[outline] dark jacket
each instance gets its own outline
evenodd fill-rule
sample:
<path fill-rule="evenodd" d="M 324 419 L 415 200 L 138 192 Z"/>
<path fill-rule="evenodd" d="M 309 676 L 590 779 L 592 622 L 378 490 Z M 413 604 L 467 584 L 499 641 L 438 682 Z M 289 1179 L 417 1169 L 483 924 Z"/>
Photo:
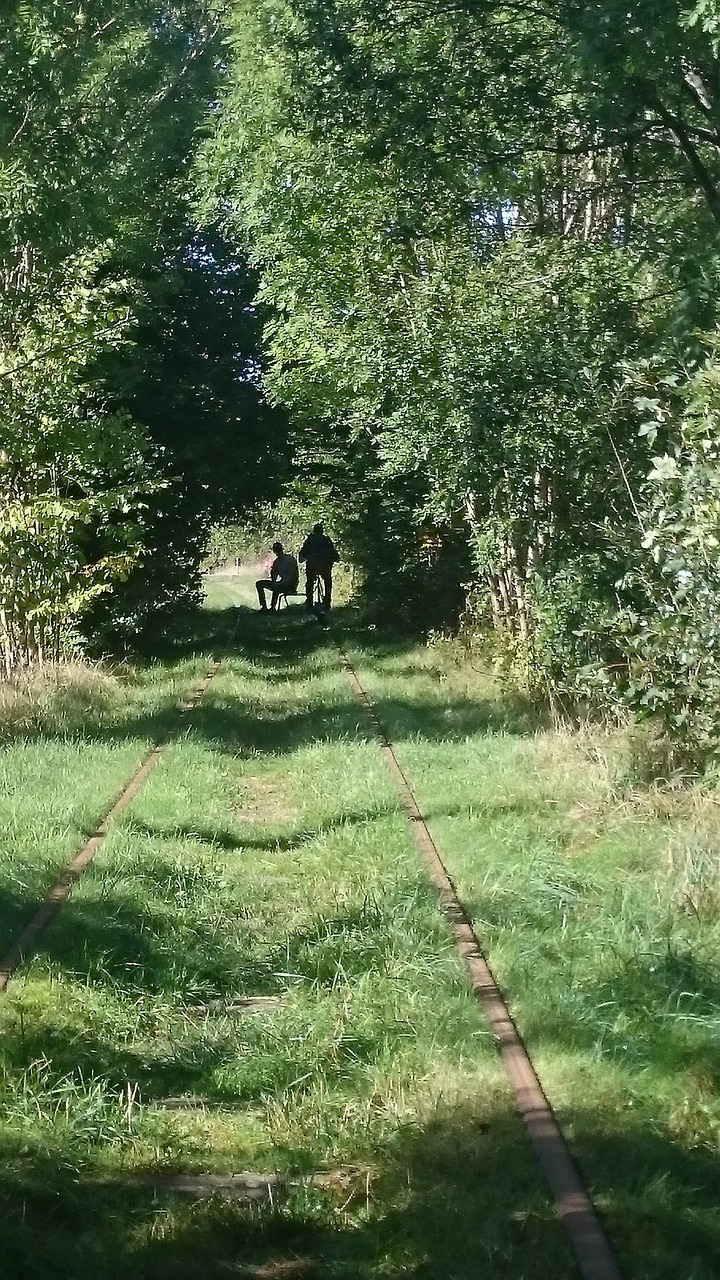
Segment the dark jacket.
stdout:
<path fill-rule="evenodd" d="M 340 559 L 332 539 L 326 535 L 312 532 L 305 540 L 299 552 L 300 563 L 309 561 L 326 566 L 331 566 Z"/>

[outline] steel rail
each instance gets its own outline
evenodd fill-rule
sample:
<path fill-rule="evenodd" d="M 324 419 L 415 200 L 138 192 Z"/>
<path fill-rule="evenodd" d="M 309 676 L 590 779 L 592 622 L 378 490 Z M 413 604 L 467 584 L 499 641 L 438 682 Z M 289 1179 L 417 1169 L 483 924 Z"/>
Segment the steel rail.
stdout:
<path fill-rule="evenodd" d="M 41 936 L 69 896 L 73 886 L 95 857 L 115 820 L 126 809 L 161 759 L 171 740 L 169 735 L 155 743 L 126 783 L 121 792 L 101 817 L 94 831 L 65 868 L 23 930 L 0 961 L 0 996 L 5 992 L 17 968 L 34 951 Z M 215 660 L 208 671 L 193 687 L 188 696 L 178 706 L 180 714 L 193 710 L 200 702 L 221 664 L 220 660 Z"/>
<path fill-rule="evenodd" d="M 482 1005 L 513 1092 L 516 1107 L 541 1166 L 559 1218 L 566 1231 L 584 1280 L 622 1280 L 621 1272 L 593 1203 L 570 1153 L 553 1110 L 545 1094 L 530 1057 L 423 816 L 415 796 L 377 712 L 375 704 L 361 682 L 343 648 L 334 640 L 346 675 L 356 697 L 372 723 L 384 760 L 395 782 L 417 846 L 439 898 L 440 904 L 468 972 L 472 991 Z"/>

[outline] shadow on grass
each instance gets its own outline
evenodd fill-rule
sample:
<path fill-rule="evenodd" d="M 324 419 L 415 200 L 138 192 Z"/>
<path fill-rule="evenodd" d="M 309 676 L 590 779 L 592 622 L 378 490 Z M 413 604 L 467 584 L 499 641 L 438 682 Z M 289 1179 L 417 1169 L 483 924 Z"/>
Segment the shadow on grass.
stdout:
<path fill-rule="evenodd" d="M 9 877 L 0 879 L 0 957 L 4 955 L 36 912 L 42 897 L 58 874 L 57 870 L 53 872 L 44 886 L 39 876 L 27 883 L 19 883 L 13 874 L 14 870 L 11 866 Z"/>
<path fill-rule="evenodd" d="M 24 740 L 73 736 L 86 741 L 121 742 L 136 739 L 159 741 L 177 731 L 180 725 L 191 724 L 193 735 L 219 749 L 233 752 L 285 754 L 311 742 L 340 740 L 372 732 L 366 718 L 350 692 L 334 701 L 279 714 L 270 706 L 264 714 L 249 710 L 246 702 L 218 694 L 211 688 L 188 722 L 180 720 L 176 696 L 169 693 L 158 710 L 128 716 L 125 707 L 114 714 L 108 705 L 98 718 L 88 714 L 87 696 L 79 693 L 75 708 L 69 692 L 60 729 L 50 723 L 19 726 L 9 734 Z M 207 615 L 199 612 L 197 631 L 190 639 L 179 640 L 167 657 L 177 659 L 202 656 L 228 658 L 240 653 L 244 660 L 242 679 L 283 684 L 308 675 L 308 657 L 331 646 L 332 627 L 327 632 L 304 614 L 262 616 L 242 606 L 213 614 L 210 626 Z M 441 741 L 461 741 L 472 735 L 494 733 L 526 734 L 539 725 L 536 714 L 523 702 L 415 697 L 378 698 L 378 716 L 395 740 L 406 736 Z M 358 642 L 370 653 L 395 657 L 411 650 L 417 639 L 385 637 L 375 631 L 361 634 Z M 336 629 L 342 638 L 342 612 L 340 608 Z M 331 667 L 337 664 L 333 648 Z"/>
<path fill-rule="evenodd" d="M 695 957 L 670 954 L 619 961 L 612 975 L 595 984 L 584 979 L 582 986 L 576 985 L 566 1014 L 554 1003 L 552 1010 L 543 1012 L 541 1004 L 531 1013 L 528 1034 L 535 1044 L 559 1044 L 572 1050 L 591 1050 L 597 1057 L 640 1071 L 661 1069 L 668 1076 L 678 1072 L 687 1073 L 688 1080 L 716 1093 L 720 1086 L 720 1043 L 717 1032 L 717 1019 L 720 1006 L 720 975 L 717 964 L 708 964 Z"/>
<path fill-rule="evenodd" d="M 189 724 L 194 739 L 231 754 L 281 756 L 318 742 L 329 743 L 372 738 L 372 725 L 350 692 L 324 702 L 320 693 L 313 707 L 278 711 L 274 705 L 260 710 L 255 703 L 251 709 L 243 700 L 216 693 L 212 687 L 201 703 L 194 709 Z M 500 706 L 489 701 L 472 703 L 465 699 L 448 699 L 438 702 L 396 696 L 376 699 L 378 718 L 397 744 L 405 738 L 442 742 L 460 742 L 477 735 L 526 735 L 529 731 L 528 724 L 514 719 Z M 112 741 L 129 737 L 154 738 L 166 725 L 166 717 L 143 716 L 123 723 L 119 730 L 111 725 L 94 728 L 85 736 L 93 740 Z"/>
<path fill-rule="evenodd" d="M 358 810 L 345 810 L 336 817 L 327 819 L 315 826 L 303 824 L 287 832 L 287 821 L 281 821 L 282 833 L 273 833 L 273 819 L 257 819 L 243 816 L 242 809 L 238 814 L 238 822 L 244 825 L 245 829 L 241 834 L 236 830 L 172 823 L 161 826 L 148 824 L 132 819 L 124 824 L 124 830 L 157 840 L 198 842 L 211 848 L 220 848 L 228 852 L 255 850 L 286 852 L 295 850 L 335 832 L 341 832 L 358 827 L 365 827 L 381 818 L 401 811 L 399 802 L 379 804 Z"/>
<path fill-rule="evenodd" d="M 166 706 L 157 712 L 86 726 L 76 735 L 87 742 L 121 742 L 133 739 L 160 741 L 182 727 L 191 731 L 193 738 L 219 750 L 247 756 L 259 753 L 276 756 L 289 754 L 317 742 L 337 742 L 372 737 L 372 726 L 350 693 L 329 702 L 318 701 L 314 708 L 279 712 L 271 705 L 263 713 L 242 700 L 215 693 L 211 688 L 187 720 L 180 720 L 176 700 L 168 698 Z M 496 733 L 525 735 L 528 725 L 515 721 L 493 703 L 469 703 L 461 698 L 434 703 L 397 697 L 377 699 L 377 713 L 396 743 L 405 737 L 436 741 L 463 741 L 475 735 Z M 40 729 L 22 733 L 23 739 L 54 737 L 53 731 Z M 56 736 L 66 737 L 68 731 L 64 730 Z"/>
<path fill-rule="evenodd" d="M 418 1280 L 475 1280 L 481 1274 L 497 1280 L 571 1280 L 575 1274 L 559 1228 L 542 1193 L 517 1123 L 505 1113 L 480 1118 L 469 1110 L 446 1111 L 434 1123 L 391 1135 L 390 1149 L 377 1153 L 368 1182 L 362 1173 L 334 1194 L 302 1190 L 271 1208 L 249 1208 L 216 1198 L 191 1204 L 121 1183 L 68 1174 L 37 1153 L 20 1161 L 6 1140 L 0 1184 L 0 1203 L 4 1208 L 4 1231 L 0 1254 L 13 1280 L 105 1278 L 113 1280 L 215 1280 L 232 1275 L 282 1280 L 298 1275 L 323 1280 L 371 1280 L 400 1275 Z"/>
<path fill-rule="evenodd" d="M 19 982 L 14 988 L 1 1052 L 5 1067 L 18 1073 L 40 1060 L 49 1061 L 55 1081 L 72 1072 L 102 1076 L 117 1091 L 130 1079 L 141 1085 L 145 1099 L 189 1091 L 237 1105 L 285 1089 L 308 1076 L 347 1081 L 365 1062 L 382 1058 L 393 1035 L 407 1039 L 407 1024 L 380 1027 L 377 1042 L 356 1029 L 338 1044 L 336 1036 L 320 1042 L 314 1059 L 305 1034 L 286 1037 L 264 1021 L 213 1022 L 210 1036 L 202 1002 L 291 993 L 310 994 L 310 1011 L 317 994 L 350 987 L 366 976 L 374 980 L 385 971 L 397 945 L 390 927 L 391 905 L 366 898 L 330 915 L 318 913 L 298 927 L 276 927 L 268 938 L 262 928 L 262 909 L 273 912 L 272 903 L 261 901 L 253 910 L 234 897 L 224 902 L 210 868 L 192 868 L 190 889 L 202 899 L 214 886 L 216 909 L 206 915 L 189 901 L 187 911 L 178 910 L 175 893 L 187 894 L 188 884 L 179 884 L 172 859 L 155 855 L 138 882 L 106 884 L 98 897 L 70 899 L 43 941 L 43 960 L 52 974 L 62 975 L 64 1002 L 51 989 L 45 998 L 31 985 L 29 1016 L 23 1016 L 24 992 Z M 396 891 L 403 904 L 412 893 L 430 909 L 433 891 L 421 878 L 399 884 Z M 139 1011 L 114 1027 L 112 1006 L 103 993 Z M 88 1018 L 80 995 L 87 987 L 95 993 L 97 1013 Z M 239 1047 L 258 1056 L 244 1059 L 242 1071 L 237 1070 Z M 303 1031 L 309 1012 L 292 1015 Z"/>
<path fill-rule="evenodd" d="M 272 940 L 264 937 L 253 914 L 234 899 L 223 911 L 223 928 L 218 928 L 218 916 L 180 918 L 176 912 L 168 912 L 162 903 L 115 892 L 94 900 L 70 900 L 53 928 L 44 936 L 43 958 L 53 970 L 60 968 L 65 978 L 139 996 L 158 996 L 174 1007 L 200 1000 L 278 994 L 298 986 L 315 989 L 335 986 L 343 973 L 347 982 L 378 973 L 393 944 L 386 905 L 382 911 L 370 898 L 333 915 L 319 914 L 299 929 L 277 930 Z M 398 900 L 406 903 L 409 895 L 420 896 L 430 909 L 435 900 L 433 889 L 420 879 L 397 885 Z M 83 1054 L 82 1046 L 75 1046 L 75 1054 Z"/>
<path fill-rule="evenodd" d="M 720 1007 L 720 964 L 712 949 L 712 937 L 708 933 L 702 955 L 692 951 L 690 941 L 663 944 L 660 931 L 666 921 L 658 915 L 658 932 L 646 931 L 646 950 L 627 953 L 627 943 L 618 944 L 617 951 L 607 941 L 602 955 L 594 956 L 592 937 L 581 932 L 578 940 L 564 927 L 579 909 L 583 914 L 585 929 L 597 890 L 565 864 L 559 882 L 535 879 L 514 890 L 495 877 L 483 895 L 464 897 L 464 910 L 474 923 L 481 946 L 491 955 L 496 939 L 504 943 L 505 994 L 523 1005 L 523 1033 L 533 1054 L 544 1047 L 591 1053 L 593 1058 L 621 1064 L 640 1072 L 657 1069 L 668 1075 L 687 1071 L 690 1077 L 720 1089 L 720 1041 L 717 1034 L 717 1018 Z M 538 985 L 538 966 L 547 966 L 547 981 Z"/>
<path fill-rule="evenodd" d="M 116 1179 L 93 1177 L 89 1166 L 79 1172 L 36 1145 L 6 1136 L 1 1141 L 0 1198 L 4 1224 L 0 1252 L 5 1274 L 16 1280 L 222 1280 L 229 1275 L 284 1280 L 297 1276 L 326 1280 L 375 1280 L 401 1276 L 414 1280 L 477 1280 L 574 1280 L 577 1273 L 518 1126 L 506 1112 L 445 1105 L 431 1122 L 389 1133 L 386 1147 L 371 1157 L 369 1181 L 361 1174 L 337 1193 L 301 1191 L 271 1206 L 250 1208 L 216 1197 L 188 1202 Z M 720 1239 L 717 1220 L 718 1168 L 710 1153 L 680 1151 L 668 1133 L 646 1133 L 636 1124 L 617 1134 L 600 1133 L 589 1115 L 582 1130 L 592 1152 L 609 1229 L 627 1275 L 636 1280 L 714 1280 Z"/>

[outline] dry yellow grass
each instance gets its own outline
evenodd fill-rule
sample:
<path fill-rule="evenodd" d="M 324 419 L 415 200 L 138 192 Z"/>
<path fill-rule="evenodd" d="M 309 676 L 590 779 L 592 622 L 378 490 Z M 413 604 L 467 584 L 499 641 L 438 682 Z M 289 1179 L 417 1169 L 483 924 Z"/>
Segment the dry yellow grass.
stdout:
<path fill-rule="evenodd" d="M 0 734 L 16 731 L 43 729 L 63 725 L 111 703 L 117 698 L 120 688 L 118 679 L 95 664 L 74 660 L 30 669 L 0 683 Z"/>

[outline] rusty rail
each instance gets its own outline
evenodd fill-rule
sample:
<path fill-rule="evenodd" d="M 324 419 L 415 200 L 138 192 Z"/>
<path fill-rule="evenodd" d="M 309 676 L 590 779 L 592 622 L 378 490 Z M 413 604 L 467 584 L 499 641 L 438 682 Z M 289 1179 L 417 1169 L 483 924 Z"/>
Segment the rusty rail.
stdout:
<path fill-rule="evenodd" d="M 514 1095 L 515 1104 L 542 1169 L 560 1220 L 566 1231 L 584 1280 L 622 1280 L 621 1273 L 597 1213 L 570 1153 L 551 1105 L 546 1096 L 512 1016 L 463 907 L 392 745 L 381 723 L 372 699 L 361 683 L 349 659 L 336 640 L 343 668 L 355 695 L 371 721 L 387 766 L 395 781 L 403 807 L 410 822 L 417 847 L 438 895 L 441 907 L 467 969 L 472 990 L 483 1007 Z"/>
<path fill-rule="evenodd" d="M 0 960 L 0 995 L 5 992 L 14 973 L 21 964 L 34 950 L 41 936 L 67 899 L 75 883 L 95 857 L 116 818 L 127 808 L 162 757 L 170 740 L 166 738 L 154 744 L 123 789 L 101 818 L 95 830 L 69 863 L 19 936 Z M 221 664 L 219 660 L 215 660 L 209 670 L 199 681 L 178 708 L 181 714 L 191 710 L 198 705 Z"/>

